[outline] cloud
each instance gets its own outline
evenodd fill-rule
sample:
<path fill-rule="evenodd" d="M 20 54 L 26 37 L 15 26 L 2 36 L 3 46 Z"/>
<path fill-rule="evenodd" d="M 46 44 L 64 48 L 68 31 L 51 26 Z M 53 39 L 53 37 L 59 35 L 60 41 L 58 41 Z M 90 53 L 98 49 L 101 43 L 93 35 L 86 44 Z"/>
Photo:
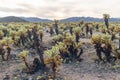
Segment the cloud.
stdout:
<path fill-rule="evenodd" d="M 34 16 L 45 18 L 46 16 L 50 18 L 60 18 L 71 17 L 72 15 L 79 16 L 76 14 L 84 12 L 86 10 L 82 9 L 78 9 L 69 5 L 61 5 L 54 7 L 56 6 L 43 6 L 35 7 L 37 6 L 32 6 L 29 4 L 19 4 L 19 6 L 28 10 L 30 10 L 28 11 L 32 13 L 30 14 L 36 15 Z"/>
<path fill-rule="evenodd" d="M 0 0 L 0 2 L 4 1 L 2 2 L 4 3 L 0 3 L 1 8 L 0 6 L 0 12 L 5 12 L 0 14 L 0 15 L 4 15 L 10 13 L 14 13 L 14 15 L 19 15 L 28 16 L 28 15 L 32 17 L 32 16 L 44 18 L 51 18 L 49 19 L 60 18 L 58 19 L 63 18 L 77 16 L 87 16 L 98 17 L 102 17 L 103 12 L 104 13 L 108 13 L 112 16 L 115 17 L 119 17 L 120 8 L 119 3 L 120 1 L 119 0 L 109 1 L 111 0 Z"/>
<path fill-rule="evenodd" d="M 0 12 L 3 12 L 10 13 L 8 12 L 13 13 L 25 13 L 29 11 L 27 9 L 17 8 L 12 9 L 7 7 L 0 7 Z"/>

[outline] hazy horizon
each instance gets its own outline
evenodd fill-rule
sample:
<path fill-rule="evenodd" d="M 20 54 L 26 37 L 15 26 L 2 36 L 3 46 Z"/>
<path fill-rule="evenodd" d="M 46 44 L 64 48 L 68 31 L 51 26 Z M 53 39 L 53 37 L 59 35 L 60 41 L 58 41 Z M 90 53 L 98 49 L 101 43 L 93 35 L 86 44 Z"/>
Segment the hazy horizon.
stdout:
<path fill-rule="evenodd" d="M 87 17 L 91 17 L 100 18 L 104 17 L 101 15 L 105 13 L 110 14 L 111 17 L 119 17 L 120 7 L 119 2 L 120 4 L 120 1 L 118 0 L 111 1 L 109 0 L 85 0 L 87 1 L 83 0 L 0 0 L 0 17 L 11 16 L 16 16 L 21 17 L 19 16 L 28 17 L 37 17 L 47 19 L 61 19 L 71 17 L 83 17 L 81 16 Z"/>

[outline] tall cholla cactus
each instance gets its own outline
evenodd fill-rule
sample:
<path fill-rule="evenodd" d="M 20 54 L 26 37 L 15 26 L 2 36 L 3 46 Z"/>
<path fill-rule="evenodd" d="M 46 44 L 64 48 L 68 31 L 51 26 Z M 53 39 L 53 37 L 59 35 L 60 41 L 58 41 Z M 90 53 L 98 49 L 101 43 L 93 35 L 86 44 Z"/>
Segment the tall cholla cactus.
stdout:
<path fill-rule="evenodd" d="M 77 27 L 73 29 L 74 33 L 76 37 L 76 41 L 78 44 L 79 40 L 81 31 L 81 28 L 79 27 Z"/>
<path fill-rule="evenodd" d="M 103 19 L 104 17 L 105 24 L 108 30 L 109 26 L 109 21 L 108 20 L 110 19 L 110 15 L 108 14 L 103 14 Z"/>
<path fill-rule="evenodd" d="M 58 20 L 54 20 L 55 24 L 54 25 L 55 31 L 57 35 L 59 34 L 58 25 Z"/>
<path fill-rule="evenodd" d="M 50 32 L 49 30 L 49 32 L 51 36 L 54 34 L 53 26 L 51 25 L 49 25 Z"/>

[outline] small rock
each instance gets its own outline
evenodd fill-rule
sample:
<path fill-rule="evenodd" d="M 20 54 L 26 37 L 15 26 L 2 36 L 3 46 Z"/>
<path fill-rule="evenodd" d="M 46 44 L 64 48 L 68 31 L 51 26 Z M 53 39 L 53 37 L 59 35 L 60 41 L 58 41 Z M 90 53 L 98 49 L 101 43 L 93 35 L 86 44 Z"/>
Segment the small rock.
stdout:
<path fill-rule="evenodd" d="M 4 76 L 3 80 L 10 80 L 10 76 L 6 73 L 5 78 Z"/>
<path fill-rule="evenodd" d="M 104 77 L 101 75 L 96 76 L 99 78 L 100 78 Z"/>

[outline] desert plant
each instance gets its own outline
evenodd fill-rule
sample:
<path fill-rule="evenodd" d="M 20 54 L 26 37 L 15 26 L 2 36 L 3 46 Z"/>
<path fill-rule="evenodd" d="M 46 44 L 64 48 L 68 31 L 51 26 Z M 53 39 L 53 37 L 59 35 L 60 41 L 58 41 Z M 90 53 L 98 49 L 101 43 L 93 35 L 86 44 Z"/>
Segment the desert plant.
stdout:
<path fill-rule="evenodd" d="M 55 31 L 57 35 L 59 34 L 58 25 L 58 20 L 54 20 L 55 24 L 54 25 Z"/>
<path fill-rule="evenodd" d="M 109 27 L 109 21 L 108 21 L 110 17 L 110 15 L 108 14 L 103 14 L 103 16 L 105 23 L 107 30 Z"/>
<path fill-rule="evenodd" d="M 30 73 L 31 69 L 26 59 L 27 59 L 27 57 L 29 53 L 30 52 L 26 50 L 22 50 L 24 51 L 20 52 L 19 56 L 24 62 Z"/>
<path fill-rule="evenodd" d="M 101 52 L 105 53 L 106 58 L 107 62 L 110 62 L 111 55 L 112 49 L 111 40 L 111 36 L 106 34 L 97 34 L 99 35 L 94 35 L 91 39 L 92 42 L 95 46 L 96 52 L 98 57 L 100 61 L 103 60 L 101 56 Z"/>
<path fill-rule="evenodd" d="M 52 64 L 51 68 L 53 72 L 53 77 L 55 78 L 56 77 L 56 73 L 57 67 L 58 69 L 62 62 L 61 56 L 59 56 L 58 52 L 59 54 L 59 48 L 55 46 L 54 47 L 53 46 L 51 50 L 44 51 L 46 52 L 44 53 L 48 55 L 48 59 L 45 59 L 45 64 L 50 64 L 51 63 Z"/>
<path fill-rule="evenodd" d="M 81 31 L 81 28 L 79 27 L 75 27 L 73 30 L 74 33 L 76 37 L 76 41 L 78 44 L 79 40 Z"/>

